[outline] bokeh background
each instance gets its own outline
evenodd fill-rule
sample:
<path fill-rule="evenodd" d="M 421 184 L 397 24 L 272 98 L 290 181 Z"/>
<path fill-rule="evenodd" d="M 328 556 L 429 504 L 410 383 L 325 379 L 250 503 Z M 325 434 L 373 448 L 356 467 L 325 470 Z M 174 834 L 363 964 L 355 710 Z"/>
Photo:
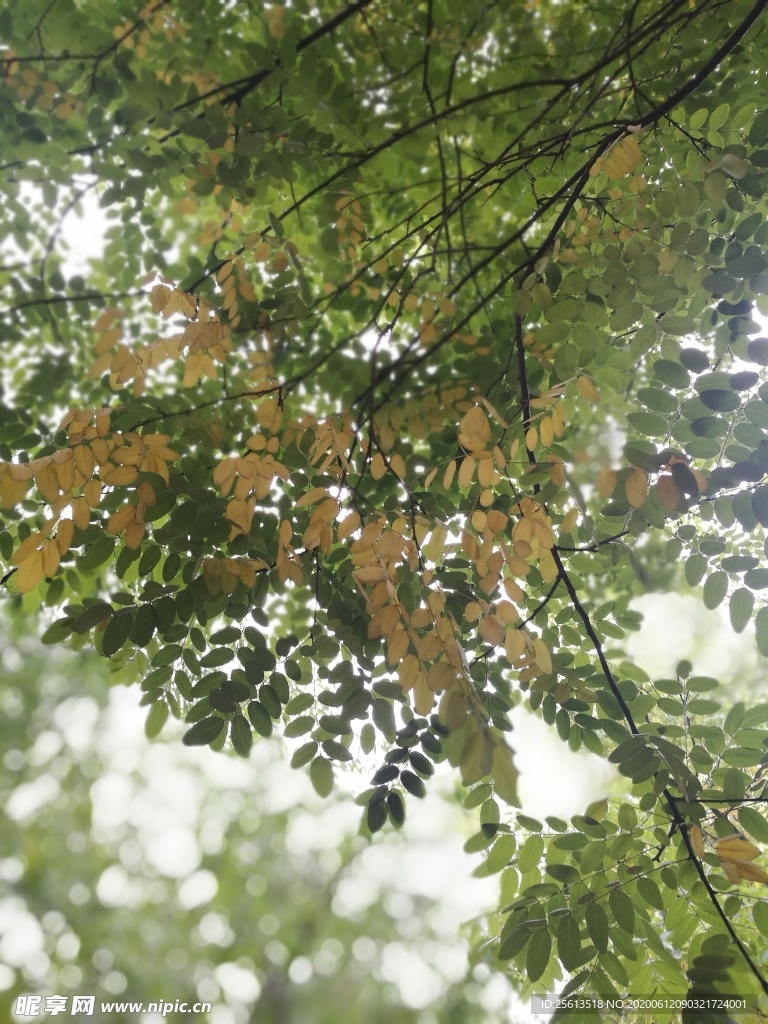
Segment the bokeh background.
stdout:
<path fill-rule="evenodd" d="M 385 830 L 370 840 L 359 835 L 361 811 L 353 799 L 367 784 L 367 776 L 349 770 L 329 800 L 316 797 L 303 770 L 292 771 L 279 739 L 258 742 L 248 760 L 180 744 L 183 725 L 170 721 L 158 740 L 146 740 L 139 687 L 110 686 L 107 663 L 93 652 L 52 650 L 38 644 L 39 621 L 14 617 L 7 607 L 0 626 L 2 681 L 0 689 L 0 996 L 12 1008 L 17 994 L 95 995 L 99 1001 L 205 1000 L 212 1003 L 212 1024 L 337 1024 L 341 1022 L 503 1022 L 534 1019 L 516 999 L 503 973 L 492 969 L 478 949 L 487 920 L 499 904 L 499 875 L 485 877 L 482 856 L 464 853 L 462 844 L 476 828 L 476 812 L 464 810 L 453 772 L 446 765 L 424 801 L 412 801 L 403 831 Z M 689 656 L 700 669 L 732 678 L 734 687 L 746 687 L 756 672 L 751 638 L 736 638 L 716 613 L 706 612 L 695 598 L 647 596 L 638 602 L 647 619 L 626 653 L 656 677 L 669 673 L 679 657 Z M 536 719 L 519 709 L 513 741 L 522 773 L 523 810 L 529 814 L 571 816 L 596 798 L 620 793 L 623 782 L 590 753 L 573 753 Z M 100 1019 L 156 1024 L 160 1015 L 113 1013 Z"/>

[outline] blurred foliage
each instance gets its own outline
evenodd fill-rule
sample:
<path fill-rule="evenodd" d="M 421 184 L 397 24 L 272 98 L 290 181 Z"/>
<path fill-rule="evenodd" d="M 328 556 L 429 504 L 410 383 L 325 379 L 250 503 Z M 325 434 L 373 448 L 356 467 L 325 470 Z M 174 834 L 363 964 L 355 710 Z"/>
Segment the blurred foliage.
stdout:
<path fill-rule="evenodd" d="M 277 794 L 283 756 L 277 744 L 266 744 L 258 765 L 213 766 L 175 744 L 157 744 L 149 751 L 143 736 L 123 720 L 126 701 L 107 700 L 103 668 L 94 654 L 45 653 L 20 622 L 3 624 L 3 691 L 0 697 L 0 833 L 4 837 L 0 865 L 0 960 L 4 1002 L 25 993 L 97 995 L 95 1020 L 136 1022 L 136 1014 L 99 1014 L 98 1001 L 206 1000 L 231 1012 L 216 1021 L 307 1022 L 366 1020 L 391 1024 L 436 1019 L 402 1001 L 395 963 L 410 986 L 425 976 L 441 1021 L 504 1020 L 483 1008 L 481 986 L 471 980 L 466 941 L 451 933 L 431 900 L 414 894 L 395 876 L 379 889 L 362 860 L 369 845 L 339 810 L 341 797 L 319 808 L 318 799 L 301 784 Z M 382 838 L 382 857 L 398 859 L 405 844 L 397 835 Z"/>

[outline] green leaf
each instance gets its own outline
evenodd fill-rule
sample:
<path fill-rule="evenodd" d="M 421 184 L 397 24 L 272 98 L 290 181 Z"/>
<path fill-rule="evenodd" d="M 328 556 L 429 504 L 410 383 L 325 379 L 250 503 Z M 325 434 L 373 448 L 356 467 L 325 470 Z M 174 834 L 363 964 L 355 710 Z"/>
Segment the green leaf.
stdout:
<path fill-rule="evenodd" d="M 609 905 L 614 918 L 621 929 L 631 935 L 634 934 L 634 929 L 635 915 L 632 901 L 628 895 L 620 888 L 615 888 L 610 891 L 608 899 Z"/>
<path fill-rule="evenodd" d="M 239 756 L 245 758 L 249 757 L 253 742 L 253 735 L 250 724 L 243 715 L 239 714 L 234 717 L 231 723 L 230 732 L 230 738 L 234 749 Z"/>
<path fill-rule="evenodd" d="M 133 617 L 130 610 L 121 610 L 112 616 L 107 625 L 102 638 L 102 652 L 105 657 L 110 657 L 120 649 L 128 638 L 133 624 Z"/>
<path fill-rule="evenodd" d="M 638 433 L 651 437 L 664 437 L 668 430 L 669 424 L 666 418 L 656 413 L 646 412 L 635 412 L 627 415 L 626 419 L 628 424 Z"/>
<path fill-rule="evenodd" d="M 690 381 L 689 372 L 678 363 L 665 359 L 660 359 L 653 364 L 653 373 L 661 382 L 677 390 L 688 388 Z M 691 325 L 685 322 L 681 325 L 682 333 L 689 333 Z M 668 329 L 666 323 L 666 319 L 664 330 Z"/>
<path fill-rule="evenodd" d="M 752 493 L 751 499 L 752 511 L 757 522 L 764 527 L 768 527 L 768 487 L 762 485 Z"/>
<path fill-rule="evenodd" d="M 330 795 L 333 789 L 334 783 L 334 776 L 332 764 L 326 757 L 318 756 L 312 762 L 309 769 L 310 779 L 314 788 L 318 795 L 324 798 Z"/>
<path fill-rule="evenodd" d="M 759 650 L 762 655 L 768 657 L 768 607 L 763 607 L 757 613 L 755 619 L 755 628 L 757 644 Z"/>
<path fill-rule="evenodd" d="M 515 851 L 517 842 L 514 835 L 501 835 L 495 842 L 487 857 L 486 864 L 487 870 L 489 874 L 493 874 L 504 869 L 508 866 Z"/>
<path fill-rule="evenodd" d="M 299 768 L 309 763 L 314 757 L 318 749 L 318 742 L 313 740 L 301 745 L 295 750 L 290 762 L 292 768 Z"/>
<path fill-rule="evenodd" d="M 401 771 L 400 781 L 404 788 L 412 795 L 421 798 L 426 797 L 426 788 L 422 779 L 414 773 L 408 770 Z"/>
<path fill-rule="evenodd" d="M 768 821 L 759 811 L 752 807 L 744 806 L 739 809 L 738 814 L 739 823 L 756 841 L 764 843 L 768 843 Z"/>
<path fill-rule="evenodd" d="M 72 631 L 72 624 L 74 619 L 70 617 L 66 617 L 57 620 L 53 623 L 45 630 L 40 639 L 43 644 L 48 645 L 59 644 L 69 636 Z"/>
<path fill-rule="evenodd" d="M 543 853 L 544 847 L 544 841 L 542 837 L 538 835 L 531 835 L 524 842 L 520 848 L 518 859 L 518 870 L 523 874 L 527 873 L 537 866 Z"/>
<path fill-rule="evenodd" d="M 405 806 L 403 800 L 397 792 L 391 791 L 387 796 L 386 802 L 390 819 L 395 827 L 399 828 L 403 825 L 405 818 Z"/>
<path fill-rule="evenodd" d="M 551 955 L 552 941 L 548 928 L 544 928 L 534 932 L 528 947 L 526 962 L 526 971 L 530 982 L 535 983 L 545 972 Z"/>
<path fill-rule="evenodd" d="M 386 822 L 388 814 L 388 808 L 385 800 L 381 799 L 368 804 L 366 819 L 369 832 L 374 833 L 380 830 Z"/>
<path fill-rule="evenodd" d="M 108 536 L 101 536 L 92 543 L 88 545 L 80 562 L 80 568 L 85 572 L 89 573 L 105 563 L 113 554 L 115 547 L 115 539 Z"/>
<path fill-rule="evenodd" d="M 766 751 L 754 750 L 749 748 L 739 747 L 733 747 L 724 751 L 722 757 L 726 764 L 737 767 L 751 767 L 760 763 Z"/>
<path fill-rule="evenodd" d="M 168 704 L 162 700 L 158 700 L 151 704 L 145 724 L 145 735 L 150 739 L 155 737 L 159 734 L 168 718 L 169 710 Z"/>
<path fill-rule="evenodd" d="M 707 570 L 708 566 L 707 560 L 702 556 L 698 554 L 693 554 L 686 559 L 684 571 L 686 582 L 692 587 L 698 585 L 705 574 Z"/>
<path fill-rule="evenodd" d="M 756 926 L 762 935 L 768 937 L 768 903 L 762 900 L 754 902 L 752 909 L 752 915 Z"/>
<path fill-rule="evenodd" d="M 703 590 L 703 602 L 706 608 L 711 610 L 717 608 L 722 602 L 726 595 L 729 583 L 727 574 L 723 572 L 714 572 L 709 575 L 705 582 Z"/>
<path fill-rule="evenodd" d="M 768 588 L 768 569 L 763 568 L 759 568 L 748 571 L 744 577 L 744 582 L 751 590 L 762 590 Z"/>
<path fill-rule="evenodd" d="M 665 909 L 660 889 L 654 880 L 646 876 L 642 876 L 637 879 L 637 890 L 642 899 L 651 906 L 662 911 Z"/>
<path fill-rule="evenodd" d="M 182 737 L 182 741 L 186 746 L 207 745 L 213 742 L 223 730 L 225 723 L 225 719 L 218 717 L 207 717 L 195 723 Z"/>
<path fill-rule="evenodd" d="M 96 626 L 112 615 L 114 610 L 111 604 L 104 602 L 96 602 L 75 618 L 72 624 L 72 631 L 78 633 L 84 633 Z"/>
<path fill-rule="evenodd" d="M 730 113 L 730 106 L 726 103 L 722 103 L 716 107 L 709 117 L 709 127 L 712 129 L 717 129 L 725 125 L 728 120 Z"/>
<path fill-rule="evenodd" d="M 768 337 L 760 337 L 750 341 L 747 346 L 747 355 L 750 361 L 763 366 L 768 366 Z"/>
<path fill-rule="evenodd" d="M 608 916 L 600 903 L 595 901 L 589 903 L 586 908 L 585 919 L 588 933 L 591 940 L 597 949 L 602 952 L 608 948 L 609 930 Z"/>
<path fill-rule="evenodd" d="M 557 951 L 560 961 L 567 970 L 572 970 L 580 965 L 579 956 L 581 949 L 580 929 L 573 917 L 569 914 L 562 917 L 557 927 Z"/>
<path fill-rule="evenodd" d="M 523 950 L 531 938 L 533 933 L 524 927 L 520 927 L 514 930 L 507 936 L 502 941 L 497 954 L 499 960 L 505 962 L 514 958 Z"/>
<path fill-rule="evenodd" d="M 265 737 L 271 736 L 273 728 L 273 721 L 267 710 L 261 702 L 257 700 L 253 700 L 249 702 L 247 710 L 250 721 L 257 733 Z"/>
<path fill-rule="evenodd" d="M 312 730 L 315 724 L 314 719 L 309 716 L 302 716 L 293 720 L 285 725 L 283 733 L 286 738 L 294 738 L 303 735 Z"/>
<path fill-rule="evenodd" d="M 743 588 L 738 588 L 731 596 L 729 602 L 729 615 L 732 628 L 737 633 L 741 633 L 745 629 L 751 618 L 754 605 L 754 597 L 751 592 Z"/>

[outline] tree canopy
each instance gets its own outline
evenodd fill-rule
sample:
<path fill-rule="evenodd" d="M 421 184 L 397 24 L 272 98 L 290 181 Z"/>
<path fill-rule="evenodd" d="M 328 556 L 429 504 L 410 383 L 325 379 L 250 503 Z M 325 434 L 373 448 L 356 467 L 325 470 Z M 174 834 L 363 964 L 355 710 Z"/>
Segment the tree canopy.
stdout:
<path fill-rule="evenodd" d="M 502 873 L 502 903 L 481 954 L 508 969 L 522 992 L 699 994 L 714 991 L 768 998 L 762 951 L 768 931 L 762 852 L 768 707 L 681 662 L 673 679 L 650 679 L 624 653 L 623 638 L 643 627 L 633 596 L 698 587 L 707 609 L 727 604 L 731 626 L 768 655 L 768 484 L 768 337 L 759 336 L 768 307 L 768 113 L 762 111 L 768 0 L 451 2 L 187 3 L 124 4 L 32 0 L 1 15 L 2 206 L 4 371 L 0 430 L 3 591 L 28 614 L 40 610 L 44 642 L 94 646 L 110 663 L 114 683 L 140 683 L 151 736 L 172 716 L 188 723 L 183 742 L 248 756 L 255 738 L 279 732 L 322 796 L 347 763 L 375 768 L 359 796 L 368 833 L 402 825 L 442 760 L 455 767 L 480 822 L 468 848 L 487 851 L 486 871 Z M 521 703 L 548 722 L 564 742 L 607 758 L 627 781 L 624 795 L 566 821 L 514 815 L 518 787 L 509 711 Z M 61 239 L 68 221 L 95 196 L 106 220 L 104 255 L 72 274 Z"/>

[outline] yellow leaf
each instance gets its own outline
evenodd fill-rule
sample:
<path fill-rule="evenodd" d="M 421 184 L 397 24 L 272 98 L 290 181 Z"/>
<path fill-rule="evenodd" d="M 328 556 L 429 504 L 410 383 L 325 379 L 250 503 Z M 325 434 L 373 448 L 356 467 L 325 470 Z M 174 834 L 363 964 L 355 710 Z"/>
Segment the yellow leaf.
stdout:
<path fill-rule="evenodd" d="M 42 579 L 44 574 L 43 569 L 43 560 L 42 551 L 36 550 L 19 564 L 18 570 L 16 576 L 16 584 L 19 592 L 26 593 L 32 590 Z"/>
<path fill-rule="evenodd" d="M 741 879 L 754 882 L 759 882 L 764 884 L 768 884 L 768 873 L 757 865 L 738 861 L 736 866 Z"/>
<path fill-rule="evenodd" d="M 374 480 L 378 480 L 384 477 L 387 471 L 387 467 L 384 458 L 380 452 L 376 452 L 371 459 L 370 468 L 371 475 Z"/>
<path fill-rule="evenodd" d="M 401 455 L 395 454 L 390 457 L 390 466 L 395 475 L 400 479 L 404 478 L 406 474 L 406 470 L 405 463 Z"/>
<path fill-rule="evenodd" d="M 476 463 L 475 459 L 467 455 L 462 461 L 458 475 L 459 485 L 463 488 L 469 487 L 473 479 Z"/>
<path fill-rule="evenodd" d="M 50 463 L 37 470 L 35 474 L 35 482 L 38 490 L 47 503 L 51 503 L 58 498 L 60 491 L 59 482 L 55 467 Z"/>
<path fill-rule="evenodd" d="M 88 505 L 92 508 L 97 507 L 100 501 L 101 493 L 101 482 L 97 480 L 90 480 L 85 486 L 83 490 L 83 495 Z"/>
<path fill-rule="evenodd" d="M 616 471 L 608 469 L 604 469 L 599 474 L 596 480 L 596 488 L 598 493 L 601 498 L 606 499 L 611 496 L 616 486 L 618 477 Z"/>
<path fill-rule="evenodd" d="M 121 533 L 127 528 L 129 524 L 135 521 L 136 515 L 136 508 L 131 505 L 126 505 L 111 515 L 105 528 L 105 532 L 110 535 L 116 535 Z"/>
<path fill-rule="evenodd" d="M 145 532 L 145 527 L 143 523 L 134 521 L 130 523 L 125 532 L 124 538 L 127 547 L 132 550 L 136 550 L 140 545 Z"/>
<path fill-rule="evenodd" d="M 524 653 L 526 649 L 525 637 L 523 633 L 520 629 L 508 628 L 506 632 L 505 641 L 505 653 L 508 660 L 513 663 L 519 659 Z"/>
<path fill-rule="evenodd" d="M 12 508 L 24 499 L 29 486 L 29 480 L 14 480 L 8 472 L 0 478 L 0 504 L 3 508 L 8 509 Z"/>
<path fill-rule="evenodd" d="M 529 451 L 533 451 L 537 445 L 538 435 L 537 429 L 535 426 L 531 426 L 526 432 L 525 438 L 526 442 L 526 446 Z"/>
<path fill-rule="evenodd" d="M 543 446 L 547 448 L 550 447 L 554 440 L 554 431 L 552 418 L 548 416 L 540 420 L 539 429 L 540 440 Z"/>
<path fill-rule="evenodd" d="M 328 492 L 326 488 L 316 487 L 307 492 L 295 503 L 294 507 L 298 509 L 303 507 L 309 504 L 313 504 L 323 498 L 328 497 Z"/>
<path fill-rule="evenodd" d="M 698 856 L 703 857 L 705 852 L 702 831 L 698 826 L 694 825 L 689 828 L 688 832 L 691 842 L 692 847 Z"/>
<path fill-rule="evenodd" d="M 320 546 L 323 528 L 325 524 L 319 520 L 310 523 L 304 534 L 303 541 L 304 547 L 309 551 Z"/>
<path fill-rule="evenodd" d="M 504 626 L 498 617 L 492 615 L 484 618 L 480 623 L 478 629 L 479 634 L 485 641 L 494 646 L 501 646 L 505 641 L 505 631 Z"/>
<path fill-rule="evenodd" d="M 577 377 L 576 383 L 577 389 L 581 397 L 588 401 L 596 404 L 599 400 L 599 395 L 591 379 L 583 374 Z"/>
<path fill-rule="evenodd" d="M 150 292 L 150 302 L 153 312 L 160 313 L 164 308 L 170 297 L 170 290 L 163 285 L 158 284 L 153 287 Z"/>
<path fill-rule="evenodd" d="M 625 484 L 625 491 L 627 499 L 633 508 L 638 509 L 642 507 L 646 500 L 648 479 L 646 474 L 641 470 L 632 466 Z"/>
<path fill-rule="evenodd" d="M 456 472 L 457 466 L 456 459 L 451 460 L 446 468 L 443 479 L 443 485 L 444 489 L 448 490 L 452 483 Z"/>
<path fill-rule="evenodd" d="M 65 554 L 69 549 L 71 545 L 74 533 L 74 524 L 72 520 L 62 520 L 59 524 L 56 535 L 56 542 L 58 546 L 60 554 Z"/>
<path fill-rule="evenodd" d="M 577 522 L 579 517 L 579 512 L 578 508 L 571 508 L 566 514 L 560 526 L 560 531 L 561 535 L 567 534 L 573 529 Z"/>
<path fill-rule="evenodd" d="M 427 683 L 431 692 L 441 692 L 453 685 L 456 680 L 456 674 L 448 661 L 439 661 L 430 666 L 427 676 Z"/>
<path fill-rule="evenodd" d="M 551 655 L 544 641 L 537 637 L 533 639 L 533 652 L 534 660 L 536 664 L 544 674 L 550 674 L 552 671 L 552 664 Z"/>
<path fill-rule="evenodd" d="M 477 621 L 482 613 L 482 607 L 476 602 L 470 602 L 465 606 L 464 615 L 467 622 L 472 623 Z"/>
<path fill-rule="evenodd" d="M 111 486 L 126 486 L 134 483 L 138 476 L 138 471 L 135 466 L 127 465 L 117 465 L 109 468 L 101 472 L 101 478 L 104 483 Z"/>
<path fill-rule="evenodd" d="M 257 244 L 253 250 L 253 257 L 256 263 L 265 262 L 272 256 L 272 245 L 267 241 L 262 241 Z"/>
<path fill-rule="evenodd" d="M 154 489 L 148 481 L 142 481 L 137 488 L 138 497 L 141 502 L 148 507 L 154 506 L 156 502 L 156 497 Z"/>
<path fill-rule="evenodd" d="M 362 585 L 373 583 L 381 582 L 390 578 L 390 571 L 383 566 L 375 565 L 370 565 L 354 571 L 352 575 L 357 582 Z"/>
<path fill-rule="evenodd" d="M 408 635 L 401 623 L 388 637 L 387 648 L 387 660 L 390 665 L 395 665 L 399 663 L 405 655 L 408 649 L 409 641 Z M 353 574 L 357 577 L 357 573 Z"/>
<path fill-rule="evenodd" d="M 673 479 L 671 475 L 663 474 L 658 477 L 655 487 L 656 493 L 661 504 L 671 510 L 675 510 L 682 499 L 682 494 Z"/>
<path fill-rule="evenodd" d="M 404 692 L 411 690 L 415 685 L 419 672 L 420 668 L 418 660 L 413 654 L 408 654 L 402 661 L 399 668 L 399 682 Z"/>
<path fill-rule="evenodd" d="M 22 542 L 12 556 L 11 560 L 11 564 L 18 565 L 30 557 L 37 550 L 41 540 L 41 533 L 33 533 Z"/>
<path fill-rule="evenodd" d="M 435 562 L 439 559 L 448 535 L 446 528 L 438 524 L 433 528 L 429 541 L 425 547 L 424 551 L 426 556 L 430 561 Z"/>
<path fill-rule="evenodd" d="M 739 884 L 742 877 L 739 866 L 736 862 L 728 860 L 721 861 L 721 866 L 728 880 L 732 884 Z"/>
<path fill-rule="evenodd" d="M 434 694 L 428 687 L 425 676 L 423 672 L 419 672 L 414 687 L 414 708 L 419 715 L 425 716 L 429 714 L 434 704 Z"/>
<path fill-rule="evenodd" d="M 82 444 L 78 444 L 74 449 L 74 464 L 84 481 L 89 481 L 93 475 L 95 467 L 95 458 L 89 446 Z"/>
<path fill-rule="evenodd" d="M 471 452 L 484 450 L 491 439 L 491 429 L 489 421 L 485 413 L 480 406 L 475 405 L 466 413 L 460 422 L 459 427 L 458 440 L 466 450 Z"/>
<path fill-rule="evenodd" d="M 357 530 L 361 523 L 361 518 L 358 512 L 351 512 L 337 527 L 337 536 L 340 541 L 344 540 Z"/>
<path fill-rule="evenodd" d="M 219 284 L 223 284 L 230 276 L 234 269 L 234 261 L 227 261 L 221 266 L 216 275 L 216 279 Z"/>
<path fill-rule="evenodd" d="M 730 836 L 717 841 L 715 845 L 715 852 L 719 858 L 737 861 L 749 861 L 753 860 L 761 854 L 761 850 L 751 842 L 740 836 Z"/>
<path fill-rule="evenodd" d="M 505 529 L 509 520 L 507 515 L 499 510 L 492 509 L 487 513 L 486 524 L 487 528 L 494 534 L 499 533 Z"/>
<path fill-rule="evenodd" d="M 60 560 L 60 551 L 57 543 L 55 539 L 51 539 L 46 542 L 42 550 L 42 567 L 43 575 L 50 578 L 54 575 L 58 568 Z"/>
<path fill-rule="evenodd" d="M 503 582 L 503 587 L 506 594 L 510 599 L 512 601 L 519 604 L 521 602 L 525 599 L 525 594 L 521 587 L 511 578 L 505 578 Z"/>
<path fill-rule="evenodd" d="M 83 497 L 77 497 L 72 504 L 72 512 L 74 525 L 83 531 L 88 527 L 90 520 L 90 507 L 88 501 Z"/>

